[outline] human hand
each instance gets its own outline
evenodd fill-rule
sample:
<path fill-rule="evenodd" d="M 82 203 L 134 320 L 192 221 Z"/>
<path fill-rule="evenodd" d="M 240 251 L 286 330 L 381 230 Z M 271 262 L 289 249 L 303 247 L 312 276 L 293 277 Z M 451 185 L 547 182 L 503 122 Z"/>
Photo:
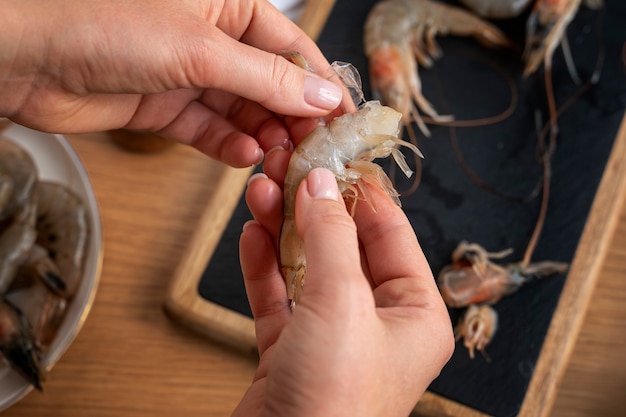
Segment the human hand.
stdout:
<path fill-rule="evenodd" d="M 282 192 L 275 182 L 261 175 L 254 177 L 247 188 L 246 199 L 255 219 L 245 225 L 240 242 L 241 261 L 248 297 L 255 321 L 260 360 L 253 382 L 235 411 L 233 416 L 406 416 L 449 358 L 454 346 L 451 322 L 431 272 L 409 223 L 401 210 L 381 190 L 370 188 L 377 212 L 359 201 L 353 222 L 339 196 L 334 176 L 328 171 L 316 168 L 300 186 L 296 203 L 296 224 L 305 246 L 307 261 L 306 283 L 299 305 L 291 313 L 276 254 L 276 246 L 282 218 Z"/>
<path fill-rule="evenodd" d="M 282 115 L 312 118 L 326 115 L 337 107 L 341 98 L 341 87 L 325 79 L 332 74 L 328 63 L 313 41 L 299 28 L 265 0 L 137 0 L 133 1 L 115 0 L 88 2 L 81 0 L 5 2 L 0 22 L 0 114 L 16 122 L 39 130 L 69 133 L 125 128 L 151 131 L 193 146 L 212 157 L 237 167 L 247 166 L 261 162 L 264 152 L 277 146 L 290 147 L 289 136 Z M 319 76 L 291 64 L 275 53 L 294 50 L 300 52 Z"/>

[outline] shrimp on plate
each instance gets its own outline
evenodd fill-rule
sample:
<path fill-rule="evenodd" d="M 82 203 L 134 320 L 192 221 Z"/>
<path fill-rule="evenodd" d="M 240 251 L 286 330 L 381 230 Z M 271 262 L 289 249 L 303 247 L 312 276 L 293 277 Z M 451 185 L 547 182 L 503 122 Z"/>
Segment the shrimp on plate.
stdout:
<path fill-rule="evenodd" d="M 77 288 L 81 277 L 88 234 L 87 211 L 80 198 L 63 185 L 39 180 L 35 164 L 27 153 L 16 144 L 0 138 L 0 358 L 37 388 L 41 389 L 46 376 L 46 370 L 42 363 L 42 357 L 54 339 L 66 313 L 66 308 Z"/>

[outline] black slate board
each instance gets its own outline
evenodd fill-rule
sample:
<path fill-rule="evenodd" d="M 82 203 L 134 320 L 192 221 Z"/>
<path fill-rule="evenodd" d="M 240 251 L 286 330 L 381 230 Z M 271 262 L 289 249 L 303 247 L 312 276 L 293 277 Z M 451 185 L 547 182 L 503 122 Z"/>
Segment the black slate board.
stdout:
<path fill-rule="evenodd" d="M 442 114 L 454 114 L 457 119 L 470 119 L 497 114 L 508 106 L 512 94 L 501 72 L 514 79 L 519 96 L 515 113 L 502 122 L 488 126 L 456 129 L 457 141 L 467 165 L 488 184 L 514 198 L 505 198 L 478 186 L 463 170 L 452 148 L 450 127 L 431 126 L 432 138 L 420 138 L 420 148 L 424 154 L 421 185 L 415 193 L 402 198 L 403 206 L 418 236 L 435 275 L 449 260 L 450 254 L 461 239 L 476 242 L 493 252 L 512 247 L 515 252 L 503 262 L 521 260 L 536 220 L 539 198 L 529 198 L 541 178 L 541 167 L 535 159 L 537 139 L 535 113 L 539 109 L 545 122 L 547 111 L 542 70 L 527 79 L 521 79 L 522 64 L 517 54 L 485 49 L 472 39 L 449 37 L 439 39 L 445 55 L 432 69 L 420 69 L 425 95 Z M 621 49 L 626 39 L 626 4 L 619 0 L 608 0 L 603 13 L 582 8 L 567 31 L 579 75 L 584 81 L 590 78 L 601 53 L 604 58 L 599 82 L 577 99 L 559 119 L 560 130 L 553 165 L 550 202 L 547 221 L 532 260 L 572 261 L 573 257 L 626 106 L 626 84 Z M 491 363 L 479 356 L 470 360 L 466 350 L 459 342 L 453 357 L 430 387 L 430 391 L 485 413 L 499 417 L 515 416 L 519 411 L 566 277 L 562 275 L 532 282 L 496 305 L 500 320 L 498 333 L 487 349 Z M 200 296 L 250 317 L 240 270 L 237 245 L 241 226 L 251 216 L 241 200 L 199 284 Z M 338 0 L 318 41 L 329 61 L 339 60 L 353 63 L 362 74 L 366 99 L 371 97 L 362 42 L 363 22 L 374 1 Z M 553 76 L 557 105 L 561 105 L 580 89 L 569 77 L 560 48 L 554 53 Z M 521 47 L 523 43 L 525 16 L 496 23 Z M 406 189 L 410 183 L 398 181 L 399 189 Z M 460 312 L 450 311 L 454 322 Z"/>

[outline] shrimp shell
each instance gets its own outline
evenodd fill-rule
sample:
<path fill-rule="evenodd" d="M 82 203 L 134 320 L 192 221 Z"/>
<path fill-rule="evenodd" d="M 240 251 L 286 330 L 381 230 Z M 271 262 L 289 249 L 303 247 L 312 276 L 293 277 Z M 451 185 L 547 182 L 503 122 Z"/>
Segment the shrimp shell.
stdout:
<path fill-rule="evenodd" d="M 49 256 L 56 263 L 61 278 L 65 284 L 64 294 L 65 298 L 71 298 L 77 287 L 81 276 L 89 232 L 87 221 L 87 210 L 80 198 L 68 188 L 60 184 L 49 182 L 41 181 L 37 188 L 38 203 L 37 218 L 37 243 L 48 251 Z"/>
<path fill-rule="evenodd" d="M 12 216 L 14 212 L 27 204 L 30 199 L 37 181 L 38 173 L 34 162 L 30 155 L 23 148 L 8 140 L 0 138 L 0 220 L 4 220 Z"/>

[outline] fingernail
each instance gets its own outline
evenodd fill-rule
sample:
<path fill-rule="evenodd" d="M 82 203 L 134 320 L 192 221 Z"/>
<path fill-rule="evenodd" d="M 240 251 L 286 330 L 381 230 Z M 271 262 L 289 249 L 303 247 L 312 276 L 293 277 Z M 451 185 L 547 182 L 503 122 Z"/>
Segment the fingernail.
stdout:
<path fill-rule="evenodd" d="M 261 148 L 257 148 L 254 153 L 255 159 L 255 163 L 254 161 L 253 165 L 258 165 L 262 163 L 264 159 L 265 155 L 262 149 Z"/>
<path fill-rule="evenodd" d="M 260 224 L 255 220 L 249 220 L 245 222 L 242 228 L 242 231 L 246 230 L 248 228 L 252 225 Z"/>
<path fill-rule="evenodd" d="M 307 181 L 307 186 L 309 194 L 316 199 L 328 199 L 337 201 L 339 198 L 339 192 L 336 180 L 334 175 L 330 170 L 322 168 L 315 168 L 308 174 Z"/>
<path fill-rule="evenodd" d="M 309 75 L 305 77 L 304 88 L 304 98 L 307 103 L 313 106 L 324 109 L 333 110 L 340 104 L 342 97 L 342 91 L 339 85 L 332 82 L 316 76 Z"/>
<path fill-rule="evenodd" d="M 288 150 L 290 149 L 285 149 L 284 147 L 280 146 L 275 146 L 268 151 L 265 156 L 266 158 L 270 156 L 272 154 L 278 151 L 283 151 Z"/>
<path fill-rule="evenodd" d="M 247 186 L 248 186 L 254 181 L 258 179 L 266 179 L 268 178 L 266 174 L 262 173 L 255 173 L 248 178 L 247 182 Z"/>

